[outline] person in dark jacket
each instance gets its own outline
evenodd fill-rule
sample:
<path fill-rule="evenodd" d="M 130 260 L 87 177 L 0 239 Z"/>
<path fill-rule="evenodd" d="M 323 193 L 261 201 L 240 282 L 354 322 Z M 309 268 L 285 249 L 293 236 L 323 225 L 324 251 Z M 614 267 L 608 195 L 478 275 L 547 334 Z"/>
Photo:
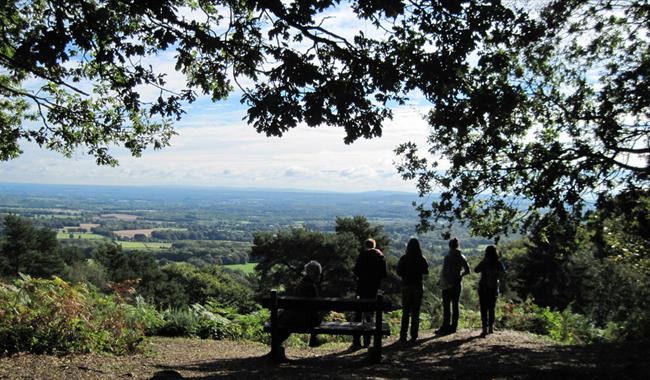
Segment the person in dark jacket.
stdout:
<path fill-rule="evenodd" d="M 290 335 L 287 329 L 281 326 L 289 326 L 314 327 L 320 325 L 323 316 L 317 311 L 313 310 L 283 310 L 278 317 L 279 326 L 278 331 L 278 341 L 280 346 Z M 319 297 L 319 282 L 322 271 L 321 264 L 313 260 L 304 265 L 303 276 L 291 294 L 298 297 Z M 274 351 L 278 354 L 273 359 L 277 361 L 287 361 L 283 347 L 277 347 L 280 348 Z M 311 340 L 316 340 L 316 336 L 312 335 L 310 339 L 310 345 L 312 345 Z"/>
<path fill-rule="evenodd" d="M 358 298 L 368 298 L 372 299 L 376 298 L 381 281 L 387 274 L 386 262 L 383 254 L 380 250 L 376 248 L 376 241 L 373 239 L 367 239 L 364 243 L 364 249 L 357 258 L 353 271 L 357 278 L 357 286 L 356 293 Z M 363 320 L 365 322 L 371 322 L 373 317 L 372 313 L 364 313 L 357 312 L 354 319 L 357 323 Z M 353 346 L 360 346 L 361 344 L 359 335 L 353 336 Z M 364 335 L 364 346 L 369 346 L 371 335 Z"/>
<path fill-rule="evenodd" d="M 406 342 L 410 319 L 410 338 L 411 342 L 416 342 L 419 330 L 419 316 L 423 293 L 423 286 L 422 282 L 423 276 L 429 273 L 427 260 L 422 254 L 418 239 L 413 238 L 408 241 L 405 254 L 400 258 L 397 268 L 397 274 L 402 278 L 402 315 L 400 333 L 400 342 Z"/>
<path fill-rule="evenodd" d="M 459 316 L 459 300 L 462 287 L 461 283 L 463 276 L 470 274 L 470 269 L 466 259 L 459 249 L 459 242 L 457 238 L 454 238 L 449 241 L 449 253 L 445 256 L 440 278 L 440 284 L 442 288 L 443 318 L 442 326 L 436 332 L 436 334 L 450 334 L 456 332 Z"/>
<path fill-rule="evenodd" d="M 481 273 L 478 289 L 482 326 L 482 331 L 481 336 L 484 337 L 489 334 L 493 333 L 493 328 L 495 316 L 495 311 L 496 301 L 499 291 L 499 282 L 505 271 L 504 267 L 498 256 L 498 252 L 495 246 L 491 245 L 486 248 L 484 258 L 475 268 L 475 272 Z"/>

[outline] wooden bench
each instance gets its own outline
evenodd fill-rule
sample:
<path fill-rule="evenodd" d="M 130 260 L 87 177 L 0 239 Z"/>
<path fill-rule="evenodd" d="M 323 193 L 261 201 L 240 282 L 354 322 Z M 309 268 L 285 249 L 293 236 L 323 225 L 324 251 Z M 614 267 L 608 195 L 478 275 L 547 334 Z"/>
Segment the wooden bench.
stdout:
<path fill-rule="evenodd" d="M 271 354 L 273 358 L 280 348 L 278 333 L 278 309 L 293 310 L 356 312 L 375 312 L 375 323 L 353 322 L 323 322 L 319 325 L 314 327 L 294 326 L 281 326 L 290 333 L 309 333 L 333 335 L 358 335 L 369 334 L 374 336 L 373 348 L 369 350 L 371 360 L 377 362 L 381 360 L 382 350 L 382 337 L 391 335 L 388 323 L 383 322 L 382 316 L 384 311 L 392 310 L 391 304 L 383 300 L 383 296 L 379 294 L 376 299 L 357 299 L 312 297 L 278 296 L 276 291 L 272 290 L 269 297 L 262 298 L 262 305 L 271 311 L 270 322 L 265 323 L 264 330 L 271 333 Z"/>

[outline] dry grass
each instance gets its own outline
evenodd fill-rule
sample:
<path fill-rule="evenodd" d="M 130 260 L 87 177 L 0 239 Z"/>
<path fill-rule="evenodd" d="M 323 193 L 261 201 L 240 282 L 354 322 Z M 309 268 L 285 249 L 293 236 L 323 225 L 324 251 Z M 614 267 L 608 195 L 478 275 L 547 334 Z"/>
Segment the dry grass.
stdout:
<path fill-rule="evenodd" d="M 379 364 L 369 363 L 366 350 L 351 350 L 344 344 L 329 344 L 315 349 L 303 348 L 287 348 L 287 354 L 292 361 L 278 365 L 267 359 L 268 346 L 256 343 L 191 339 L 175 339 L 155 338 L 150 340 L 145 353 L 120 357 L 104 355 L 80 355 L 61 357 L 30 355 L 21 355 L 0 359 L 0 379 L 104 379 L 131 378 L 135 379 L 164 378 L 168 379 L 191 378 L 202 379 L 233 378 L 237 379 L 256 378 L 302 379 L 307 378 L 381 379 L 386 378 L 470 378 L 474 379 L 493 378 L 621 378 L 646 378 L 650 365 L 646 360 L 650 351 L 648 344 L 641 343 L 622 345 L 611 344 L 580 346 L 560 346 L 533 335 L 509 331 L 499 332 L 484 339 L 478 337 L 478 331 L 463 330 L 451 336 L 437 337 L 426 335 L 415 345 L 401 345 L 393 339 L 387 340 L 384 350 L 384 360 Z"/>

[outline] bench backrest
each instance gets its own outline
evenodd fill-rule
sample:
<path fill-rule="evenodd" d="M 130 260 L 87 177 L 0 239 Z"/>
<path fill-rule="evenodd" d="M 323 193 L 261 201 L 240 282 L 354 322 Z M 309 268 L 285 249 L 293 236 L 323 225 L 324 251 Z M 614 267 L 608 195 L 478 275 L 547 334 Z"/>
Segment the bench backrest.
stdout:
<path fill-rule="evenodd" d="M 271 291 L 271 295 L 262 299 L 262 306 L 269 309 L 273 308 L 273 300 L 275 297 L 276 308 L 284 309 L 303 310 L 340 311 L 362 311 L 366 312 L 373 311 L 387 311 L 392 310 L 392 306 L 390 302 L 385 301 L 381 295 L 374 299 L 356 299 L 332 297 L 309 297 L 279 296 Z"/>

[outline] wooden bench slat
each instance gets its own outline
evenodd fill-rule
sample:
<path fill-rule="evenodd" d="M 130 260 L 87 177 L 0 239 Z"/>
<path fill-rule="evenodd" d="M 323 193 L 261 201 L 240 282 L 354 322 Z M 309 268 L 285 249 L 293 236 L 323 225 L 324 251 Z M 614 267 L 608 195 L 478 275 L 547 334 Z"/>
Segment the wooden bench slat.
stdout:
<path fill-rule="evenodd" d="M 287 326 L 282 326 L 282 328 L 286 328 L 289 332 L 296 333 L 310 333 L 334 335 L 353 335 L 363 333 L 374 333 L 374 323 L 352 322 L 322 322 L 321 324 L 315 327 Z M 382 336 L 390 336 L 390 329 L 388 323 L 384 322 L 382 324 Z M 264 323 L 264 331 L 269 332 L 271 331 L 271 326 L 269 322 Z"/>

